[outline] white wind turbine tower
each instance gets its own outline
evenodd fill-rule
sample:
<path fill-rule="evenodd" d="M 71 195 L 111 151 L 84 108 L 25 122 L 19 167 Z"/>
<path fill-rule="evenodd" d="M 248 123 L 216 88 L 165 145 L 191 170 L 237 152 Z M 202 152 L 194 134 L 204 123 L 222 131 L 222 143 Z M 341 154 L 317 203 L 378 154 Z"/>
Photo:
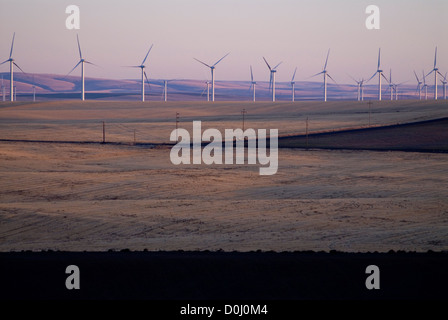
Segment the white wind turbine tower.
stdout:
<path fill-rule="evenodd" d="M 421 87 L 422 83 L 419 79 L 414 69 L 414 74 L 418 83 L 417 88 L 419 96 L 419 100 L 421 100 Z"/>
<path fill-rule="evenodd" d="M 94 65 L 94 64 L 86 60 L 82 57 L 82 54 L 80 46 L 78 34 L 77 36 L 77 40 L 80 58 L 80 60 L 75 66 L 67 75 L 67 76 L 72 72 L 81 64 L 81 100 L 84 101 L 85 99 L 85 76 L 84 65 L 85 63 L 89 64 Z"/>
<path fill-rule="evenodd" d="M 14 65 L 20 70 L 23 72 L 25 72 L 17 65 L 12 57 L 14 41 L 15 37 L 15 33 L 14 32 L 12 42 L 9 59 L 4 61 L 5 62 L 0 63 L 0 65 L 4 64 L 7 62 L 11 63 L 10 64 L 10 101 L 14 101 L 14 86 L 13 73 L 13 69 Z"/>
<path fill-rule="evenodd" d="M 294 81 L 297 69 L 297 67 L 296 67 L 291 81 L 292 91 L 292 102 L 296 101 L 295 100 L 295 81 Z"/>
<path fill-rule="evenodd" d="M 141 65 L 134 66 L 130 66 L 128 67 L 135 68 L 140 68 L 141 70 L 141 96 L 142 94 L 141 101 L 144 102 L 145 100 L 145 78 L 149 87 L 149 82 L 145 69 L 146 66 L 144 65 L 151 50 L 153 46 L 153 44 L 152 44 L 149 49 L 141 64 Z"/>
<path fill-rule="evenodd" d="M 425 100 L 427 100 L 427 91 L 428 85 L 426 83 L 424 70 L 422 71 L 423 81 L 423 87 L 425 91 Z"/>
<path fill-rule="evenodd" d="M 446 101 L 446 93 L 447 79 L 447 75 L 448 73 L 445 73 L 444 79 L 442 80 L 441 81 L 443 85 L 443 97 Z"/>
<path fill-rule="evenodd" d="M 266 64 L 270 71 L 270 78 L 269 89 L 270 91 L 272 87 L 272 101 L 275 102 L 275 73 L 277 72 L 276 68 L 283 62 L 278 63 L 274 68 L 271 68 L 266 59 L 263 57 L 264 60 Z"/>
<path fill-rule="evenodd" d="M 251 90 L 253 86 L 253 102 L 257 101 L 256 100 L 256 85 L 257 83 L 255 82 L 253 77 L 252 66 L 250 66 L 251 76 L 251 85 L 249 90 Z"/>
<path fill-rule="evenodd" d="M 164 84 L 163 95 L 164 101 L 167 102 L 167 85 L 168 81 L 166 80 L 164 80 Z"/>
<path fill-rule="evenodd" d="M 381 77 L 382 77 L 387 81 L 388 81 L 386 77 L 384 76 L 383 71 L 380 67 L 381 57 L 381 47 L 379 50 L 378 59 L 378 63 L 377 70 L 367 82 L 374 78 L 377 73 L 378 75 L 378 81 L 379 79 L 378 88 L 378 98 L 380 102 L 381 100 Z"/>
<path fill-rule="evenodd" d="M 436 65 L 437 61 L 437 48 L 436 46 L 435 51 L 434 65 L 433 69 L 425 76 L 429 76 L 429 75 L 434 72 L 435 81 L 434 88 L 434 98 L 436 101 L 438 97 L 437 90 L 437 75 L 440 74 L 443 78 L 443 76 L 439 71 L 439 70 Z"/>
<path fill-rule="evenodd" d="M 335 82 L 335 80 L 331 77 L 326 69 L 328 61 L 330 49 L 329 49 L 327 53 L 327 55 L 323 70 L 323 71 L 320 72 L 312 76 L 312 77 L 316 76 L 320 74 L 323 74 L 324 76 L 324 85 L 323 83 L 324 91 L 324 101 L 327 101 L 327 77 L 328 77 Z"/>
<path fill-rule="evenodd" d="M 215 90 L 214 81 L 215 83 L 214 73 L 216 65 L 221 61 L 227 56 L 231 53 L 230 52 L 228 53 L 211 66 L 195 58 L 194 59 L 204 65 L 211 69 L 211 76 L 212 94 L 212 101 L 215 101 Z M 209 101 L 209 97 L 208 100 L 206 101 Z"/>

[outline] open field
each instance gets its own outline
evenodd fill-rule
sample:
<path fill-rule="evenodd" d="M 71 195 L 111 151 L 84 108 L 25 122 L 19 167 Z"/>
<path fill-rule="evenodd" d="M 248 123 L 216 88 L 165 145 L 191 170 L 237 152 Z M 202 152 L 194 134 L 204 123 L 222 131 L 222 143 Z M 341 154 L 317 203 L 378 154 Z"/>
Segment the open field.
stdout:
<path fill-rule="evenodd" d="M 332 150 L 310 150 L 280 149 L 279 154 L 279 171 L 274 176 L 259 176 L 258 165 L 174 166 L 169 160 L 170 148 L 129 145 L 0 141 L 0 251 L 21 250 L 101 250 L 129 248 L 135 250 L 259 250 L 335 250 L 355 252 L 401 250 L 448 250 L 448 158 L 446 154 Z M 367 105 L 351 102 L 325 103 L 219 103 L 211 104 L 92 102 L 53 102 L 49 103 L 0 104 L 0 139 L 56 141 L 101 141 L 101 122 L 120 124 L 124 128 L 139 127 L 139 142 L 166 142 L 174 125 L 175 112 L 181 113 L 183 127 L 190 129 L 192 120 L 200 120 L 218 129 L 241 127 L 241 109 L 248 111 L 246 128 L 279 128 L 279 135 L 303 134 L 305 127 L 304 119 L 309 116 L 311 131 L 318 132 L 347 128 L 365 127 L 368 114 Z M 401 102 L 375 103 L 372 107 L 372 122 L 375 126 L 447 117 L 448 109 L 445 101 Z M 129 131 L 117 129 L 107 141 L 132 142 Z"/>

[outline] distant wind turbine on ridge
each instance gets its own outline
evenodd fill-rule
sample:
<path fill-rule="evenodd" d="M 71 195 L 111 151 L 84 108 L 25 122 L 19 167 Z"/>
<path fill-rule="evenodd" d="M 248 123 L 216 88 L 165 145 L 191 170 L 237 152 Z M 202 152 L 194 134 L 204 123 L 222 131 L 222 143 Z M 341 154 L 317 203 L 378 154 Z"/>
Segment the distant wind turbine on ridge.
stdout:
<path fill-rule="evenodd" d="M 390 68 L 389 86 L 390 94 L 390 98 L 391 102 L 393 100 L 394 92 L 395 88 L 396 88 L 392 81 L 392 73 Z"/>
<path fill-rule="evenodd" d="M 438 68 L 437 67 L 437 46 L 435 49 L 435 53 L 434 64 L 433 69 L 425 76 L 429 76 L 429 75 L 434 72 L 435 81 L 434 84 L 434 99 L 436 100 L 438 99 L 437 88 L 438 84 L 437 83 L 437 76 L 439 73 L 442 77 L 444 76 L 440 73 Z"/>
<path fill-rule="evenodd" d="M 212 101 L 215 101 L 215 84 L 214 86 L 215 81 L 215 77 L 214 73 L 216 65 L 220 62 L 231 53 L 229 52 L 215 63 L 216 64 L 211 65 L 211 66 L 195 58 L 193 59 L 204 65 L 211 69 L 211 76 L 212 94 Z M 209 100 L 210 99 L 206 100 L 209 101 Z"/>
<path fill-rule="evenodd" d="M 82 54 L 79 39 L 78 34 L 77 36 L 77 40 L 80 58 L 79 62 L 75 65 L 75 66 L 67 75 L 67 76 L 72 72 L 81 64 L 81 100 L 84 101 L 85 99 L 85 76 L 84 65 L 85 63 L 93 65 L 96 65 L 86 60 L 82 57 Z"/>
<path fill-rule="evenodd" d="M 20 70 L 24 73 L 24 72 L 15 62 L 15 61 L 12 56 L 13 54 L 13 49 L 15 36 L 15 32 L 13 35 L 11 48 L 10 52 L 9 59 L 4 61 L 5 62 L 0 63 L 0 65 L 4 64 L 8 62 L 10 63 L 10 100 L 11 102 L 14 101 L 14 85 L 13 74 L 14 70 L 13 69 L 14 65 Z"/>
<path fill-rule="evenodd" d="M 257 84 L 254 80 L 252 68 L 252 66 L 250 66 L 251 76 L 251 84 L 249 90 L 250 91 L 253 87 L 253 102 L 257 101 L 256 100 L 256 84 Z"/>
<path fill-rule="evenodd" d="M 423 81 L 423 87 L 425 91 L 425 100 L 427 100 L 427 91 L 428 85 L 426 83 L 424 70 L 422 71 Z"/>
<path fill-rule="evenodd" d="M 292 77 L 291 83 L 292 89 L 292 102 L 296 101 L 295 100 L 295 81 L 294 81 L 297 69 L 297 67 L 296 67 Z"/>
<path fill-rule="evenodd" d="M 349 75 L 350 78 L 356 83 L 357 83 L 357 101 L 363 100 L 363 85 L 365 80 L 363 79 L 359 80 L 359 81 L 354 78 L 353 77 Z"/>
<path fill-rule="evenodd" d="M 421 99 L 421 90 L 422 80 L 421 82 L 417 75 L 414 69 L 414 74 L 416 79 L 418 83 L 417 87 L 419 98 L 420 101 Z"/>
<path fill-rule="evenodd" d="M 263 57 L 264 60 L 267 66 L 270 71 L 270 75 L 269 90 L 273 89 L 272 90 L 272 101 L 275 102 L 275 75 L 277 71 L 276 68 L 283 62 L 278 63 L 274 68 L 271 68 L 266 59 Z"/>
<path fill-rule="evenodd" d="M 386 77 L 384 76 L 383 71 L 382 69 L 381 71 L 381 48 L 379 49 L 378 58 L 378 63 L 377 70 L 367 82 L 368 82 L 375 77 L 376 74 L 378 74 L 378 100 L 381 101 L 381 83 L 382 77 L 387 81 L 388 81 Z"/>
<path fill-rule="evenodd" d="M 322 71 L 312 76 L 313 77 L 323 73 L 324 77 L 324 85 L 323 83 L 324 91 L 324 101 L 327 101 L 327 77 L 328 77 L 333 81 L 336 83 L 334 79 L 331 77 L 326 69 L 327 67 L 330 50 L 330 48 L 327 53 L 327 55 L 325 63 Z"/>
<path fill-rule="evenodd" d="M 442 81 L 441 79 L 441 81 L 443 85 L 443 97 L 446 101 L 446 93 L 447 79 L 447 75 L 448 73 L 445 73 L 445 75 L 443 79 Z"/>
<path fill-rule="evenodd" d="M 144 102 L 145 100 L 145 78 L 149 87 L 149 82 L 145 69 L 146 68 L 145 63 L 151 50 L 153 46 L 153 44 L 152 44 L 146 54 L 140 65 L 130 66 L 128 67 L 135 68 L 140 68 L 141 70 L 141 101 Z"/>

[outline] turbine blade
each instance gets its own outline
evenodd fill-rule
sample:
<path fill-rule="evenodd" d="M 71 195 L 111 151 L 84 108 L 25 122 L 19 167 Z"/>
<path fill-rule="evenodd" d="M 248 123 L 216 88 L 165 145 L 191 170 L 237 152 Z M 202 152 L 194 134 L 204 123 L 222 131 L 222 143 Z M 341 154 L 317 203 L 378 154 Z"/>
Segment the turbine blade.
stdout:
<path fill-rule="evenodd" d="M 336 84 L 338 83 L 330 76 L 331 75 L 327 73 L 327 76 Z"/>
<path fill-rule="evenodd" d="M 208 67 L 209 68 L 210 68 L 212 67 L 207 64 L 195 58 L 192 58 L 195 60 Z"/>
<path fill-rule="evenodd" d="M 230 54 L 230 52 L 225 55 L 214 64 L 213 67 L 215 66 L 226 57 Z"/>
<path fill-rule="evenodd" d="M 79 51 L 80 59 L 82 59 L 82 54 L 80 46 L 79 37 L 77 33 L 77 39 L 78 47 Z"/>
<path fill-rule="evenodd" d="M 378 71 L 374 73 L 366 82 L 368 82 L 375 77 L 378 72 Z"/>
<path fill-rule="evenodd" d="M 378 70 L 380 70 L 381 54 L 381 48 L 379 48 L 378 61 L 377 71 Z"/>
<path fill-rule="evenodd" d="M 308 79 L 311 78 L 315 77 L 315 76 L 325 73 L 322 71 L 320 72 L 315 74 L 308 78 Z"/>
<path fill-rule="evenodd" d="M 206 85 L 204 89 L 201 94 L 201 98 L 202 97 L 207 89 L 207 82 Z"/>
<path fill-rule="evenodd" d="M 283 62 L 281 62 L 277 64 L 273 69 L 274 70 Z"/>
<path fill-rule="evenodd" d="M 292 79 L 291 82 L 293 82 L 296 74 L 297 68 L 296 66 Z"/>
<path fill-rule="evenodd" d="M 354 79 L 351 75 L 347 73 L 347 77 L 348 75 L 354 82 L 358 83 L 358 81 Z"/>
<path fill-rule="evenodd" d="M 14 62 L 12 63 L 20 70 L 24 73 L 26 73 Z"/>
<path fill-rule="evenodd" d="M 13 48 L 15 36 L 15 32 L 14 31 L 12 42 L 10 53 L 9 59 L 10 58 L 11 59 L 13 51 Z"/>
<path fill-rule="evenodd" d="M 271 90 L 272 80 L 272 71 L 270 74 L 269 90 L 270 91 Z"/>
<path fill-rule="evenodd" d="M 386 76 L 385 77 L 383 73 L 381 73 L 381 75 L 386 81 L 386 82 L 390 84 L 390 83 Z"/>
<path fill-rule="evenodd" d="M 81 61 L 79 61 L 75 66 L 66 76 L 67 76 L 77 68 L 80 63 L 81 65 Z"/>
<path fill-rule="evenodd" d="M 272 70 L 270 66 L 264 57 L 263 58 L 264 60 L 270 71 L 271 70 Z"/>
<path fill-rule="evenodd" d="M 0 63 L 0 65 L 2 65 L 10 61 L 8 60 L 3 61 L 5 62 Z"/>
<path fill-rule="evenodd" d="M 85 63 L 96 66 L 96 67 L 100 67 L 99 66 L 86 60 L 84 60 Z"/>
<path fill-rule="evenodd" d="M 144 70 L 144 75 L 147 82 L 149 89 L 150 87 L 150 85 L 149 80 L 145 71 Z"/>
<path fill-rule="evenodd" d="M 327 53 L 326 61 L 324 66 L 323 70 L 326 70 L 327 65 L 328 61 L 329 54 L 330 52 L 330 48 Z"/>
<path fill-rule="evenodd" d="M 152 44 L 147 53 L 144 59 L 143 60 L 141 65 L 145 65 L 144 64 L 153 46 L 153 44 Z"/>
<path fill-rule="evenodd" d="M 251 80 L 253 83 L 253 77 L 252 66 L 250 66 L 251 76 Z"/>
<path fill-rule="evenodd" d="M 433 72 L 434 72 L 434 69 L 430 71 L 426 76 L 427 77 L 428 76 Z"/>
<path fill-rule="evenodd" d="M 420 81 L 414 69 L 414 74 L 416 78 L 417 82 L 421 82 Z"/>
<path fill-rule="evenodd" d="M 436 65 L 437 53 L 437 47 L 436 45 L 435 52 L 434 65 L 434 69 L 436 69 Z"/>

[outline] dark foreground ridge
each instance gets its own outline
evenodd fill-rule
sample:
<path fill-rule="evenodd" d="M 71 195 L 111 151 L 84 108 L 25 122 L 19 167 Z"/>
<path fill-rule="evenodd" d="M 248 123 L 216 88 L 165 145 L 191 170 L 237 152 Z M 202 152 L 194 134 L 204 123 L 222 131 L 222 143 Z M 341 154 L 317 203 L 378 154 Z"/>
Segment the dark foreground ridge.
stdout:
<path fill-rule="evenodd" d="M 371 253 L 311 252 L 186 252 L 182 251 L 170 252 L 135 252 L 124 250 L 119 252 L 20 252 L 0 253 L 0 300 L 92 299 L 97 300 L 103 299 L 174 300 L 226 300 L 233 301 L 314 300 L 427 299 L 448 300 L 448 252 L 429 252 L 425 253 L 407 252 Z M 68 290 L 65 285 L 67 277 L 66 268 L 70 265 L 76 265 L 80 271 L 80 290 Z M 370 265 L 377 265 L 380 271 L 380 289 L 366 289 L 366 280 L 369 276 L 365 269 Z"/>
<path fill-rule="evenodd" d="M 410 123 L 368 128 L 344 130 L 332 132 L 317 133 L 308 135 L 288 136 L 279 138 L 279 148 L 306 148 L 360 150 L 393 151 L 425 152 L 448 153 L 448 118 L 442 118 L 440 119 L 430 120 Z"/>

